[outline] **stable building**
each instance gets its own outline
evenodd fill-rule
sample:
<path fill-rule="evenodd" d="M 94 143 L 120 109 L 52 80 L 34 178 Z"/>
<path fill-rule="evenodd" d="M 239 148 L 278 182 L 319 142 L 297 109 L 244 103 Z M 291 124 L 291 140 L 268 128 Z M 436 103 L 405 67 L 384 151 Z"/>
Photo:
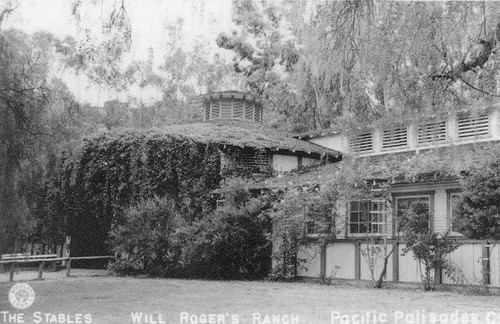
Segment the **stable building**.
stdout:
<path fill-rule="evenodd" d="M 243 149 L 243 154 L 238 162 L 252 170 L 254 176 L 260 175 L 265 177 L 287 172 L 302 166 L 309 166 L 331 162 L 339 162 L 343 156 L 338 151 L 310 142 L 297 139 L 290 134 L 262 125 L 263 111 L 262 100 L 251 94 L 235 91 L 226 91 L 203 95 L 198 100 L 200 107 L 204 112 L 204 122 L 170 126 L 164 129 L 167 133 L 191 138 L 194 141 L 215 143 L 219 144 L 222 154 L 222 166 L 228 162 L 224 155 L 224 151 L 232 147 Z"/>
<path fill-rule="evenodd" d="M 324 246 L 312 244 L 303 247 L 296 258 L 308 261 L 297 265 L 296 275 L 300 277 L 317 278 L 329 278 L 373 281 L 372 269 L 377 280 L 383 266 L 383 259 L 394 245 L 398 245 L 389 259 L 385 280 L 391 282 L 420 283 L 424 268 L 410 253 L 403 254 L 404 246 L 396 241 L 397 216 L 414 203 L 426 207 L 430 216 L 429 229 L 437 233 L 448 233 L 449 237 L 460 241 L 462 245 L 449 256 L 449 260 L 460 270 L 453 279 L 442 272 L 436 280 L 438 284 L 457 284 L 478 285 L 487 284 L 493 287 L 500 287 L 500 247 L 493 242 L 469 240 L 454 230 L 452 222 L 455 202 L 461 190 L 459 178 L 439 173 L 429 173 L 408 179 L 403 176 L 390 179 L 389 198 L 357 201 L 347 201 L 335 211 L 344 218 L 335 225 L 339 233 L 336 238 Z M 384 159 L 399 159 L 404 164 L 406 158 L 431 151 L 440 156 L 459 151 L 462 159 L 473 158 L 477 152 L 500 143 L 500 109 L 490 108 L 475 113 L 461 112 L 417 120 L 390 127 L 364 127 L 355 131 L 337 130 L 324 130 L 294 136 L 298 139 L 341 152 L 345 159 L 368 161 L 375 165 Z M 335 166 L 330 166 L 314 173 L 323 174 L 335 171 Z M 368 179 L 373 182 L 373 190 L 377 190 L 377 178 Z M 312 241 L 318 234 L 310 233 Z M 310 183 L 318 175 L 307 179 Z M 291 176 L 289 181 L 295 181 Z"/>

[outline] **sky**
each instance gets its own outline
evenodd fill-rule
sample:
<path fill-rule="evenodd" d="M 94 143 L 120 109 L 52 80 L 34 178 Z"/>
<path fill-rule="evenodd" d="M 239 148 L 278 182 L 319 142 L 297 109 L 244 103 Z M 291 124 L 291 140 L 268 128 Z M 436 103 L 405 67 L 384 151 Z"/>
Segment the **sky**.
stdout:
<path fill-rule="evenodd" d="M 132 42 L 131 57 L 137 60 L 146 58 L 148 48 L 152 47 L 157 55 L 158 64 L 161 59 L 161 53 L 165 53 L 166 37 L 166 25 L 176 22 L 179 18 L 184 20 L 184 46 L 188 47 L 193 40 L 198 37 L 206 39 L 215 46 L 215 38 L 219 33 L 230 30 L 235 27 L 231 21 L 231 0 L 126 0 L 126 7 L 132 26 Z M 47 31 L 63 38 L 68 35 L 78 39 L 82 36 L 82 30 L 99 27 L 99 20 L 102 8 L 100 0 L 82 0 L 86 4 L 98 3 L 85 8 L 80 26 L 71 14 L 71 8 L 73 0 L 20 0 L 19 5 L 13 14 L 5 20 L 3 28 L 17 28 L 29 33 L 40 31 Z M 68 71 L 62 76 L 64 80 L 80 102 L 87 102 L 101 106 L 106 99 L 125 99 L 126 94 L 116 94 L 90 87 L 85 77 L 81 75 L 77 76 Z M 156 100 L 160 93 L 132 93 L 136 96 L 140 96 L 146 102 Z M 102 0 L 105 5 L 109 5 L 113 0 Z M 5 5 L 9 0 L 0 0 L 0 5 Z M 137 89 L 133 91 L 142 91 Z"/>

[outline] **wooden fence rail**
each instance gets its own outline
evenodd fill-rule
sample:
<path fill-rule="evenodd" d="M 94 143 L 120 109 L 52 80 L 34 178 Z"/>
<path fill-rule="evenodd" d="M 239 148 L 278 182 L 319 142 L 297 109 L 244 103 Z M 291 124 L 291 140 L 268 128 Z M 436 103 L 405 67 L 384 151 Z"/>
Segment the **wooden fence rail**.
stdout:
<path fill-rule="evenodd" d="M 66 261 L 66 275 L 70 277 L 71 265 L 71 260 L 80 260 L 103 259 L 111 259 L 115 256 L 95 256 L 73 257 L 53 257 L 53 255 L 34 255 L 32 256 L 21 256 L 14 258 L 4 259 L 0 260 L 0 265 L 5 264 L 10 264 L 10 275 L 9 280 L 12 281 L 14 280 L 15 265 L 17 263 L 39 263 L 38 279 L 42 279 L 43 270 L 46 262 Z"/>

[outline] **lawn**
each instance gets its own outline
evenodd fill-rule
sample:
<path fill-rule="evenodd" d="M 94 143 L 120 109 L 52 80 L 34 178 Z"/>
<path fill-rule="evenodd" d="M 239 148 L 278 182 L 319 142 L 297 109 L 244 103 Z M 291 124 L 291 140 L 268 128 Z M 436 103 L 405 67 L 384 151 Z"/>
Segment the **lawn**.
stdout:
<path fill-rule="evenodd" d="M 242 282 L 226 282 L 191 280 L 146 279 L 115 277 L 49 277 L 43 280 L 26 281 L 33 287 L 36 294 L 35 303 L 25 311 L 15 310 L 8 302 L 8 292 L 13 283 L 0 282 L 0 323 L 18 320 L 17 314 L 22 313 L 24 323 L 121 323 L 133 323 L 132 313 L 142 314 L 141 320 L 135 319 L 135 323 L 250 323 L 254 324 L 275 323 L 411 323 L 425 324 L 436 322 L 441 319 L 440 323 L 500 323 L 500 296 L 482 296 L 452 292 L 425 292 L 413 289 L 385 289 L 379 290 L 346 286 L 331 286 L 302 283 Z M 145 318 L 144 314 L 152 315 Z"/>

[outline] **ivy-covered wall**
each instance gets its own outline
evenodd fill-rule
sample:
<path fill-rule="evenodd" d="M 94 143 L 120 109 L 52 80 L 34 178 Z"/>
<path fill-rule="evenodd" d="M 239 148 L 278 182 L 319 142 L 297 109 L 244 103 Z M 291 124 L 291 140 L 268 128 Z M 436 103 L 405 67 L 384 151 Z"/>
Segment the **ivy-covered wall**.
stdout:
<path fill-rule="evenodd" d="M 40 199 L 37 212 L 38 230 L 36 234 L 37 238 L 51 237 L 61 241 L 65 234 L 72 236 L 71 255 L 101 255 L 109 253 L 106 244 L 112 224 L 121 222 L 123 210 L 143 199 L 155 196 L 169 196 L 173 198 L 182 214 L 189 221 L 201 218 L 215 208 L 212 191 L 220 186 L 221 174 L 221 150 L 217 144 L 196 142 L 188 138 L 156 132 L 125 131 L 118 133 L 107 133 L 87 139 L 80 150 L 71 156 L 65 154 L 60 162 L 59 171 L 46 185 Z M 226 149 L 224 154 L 240 155 L 240 149 L 231 147 Z"/>

